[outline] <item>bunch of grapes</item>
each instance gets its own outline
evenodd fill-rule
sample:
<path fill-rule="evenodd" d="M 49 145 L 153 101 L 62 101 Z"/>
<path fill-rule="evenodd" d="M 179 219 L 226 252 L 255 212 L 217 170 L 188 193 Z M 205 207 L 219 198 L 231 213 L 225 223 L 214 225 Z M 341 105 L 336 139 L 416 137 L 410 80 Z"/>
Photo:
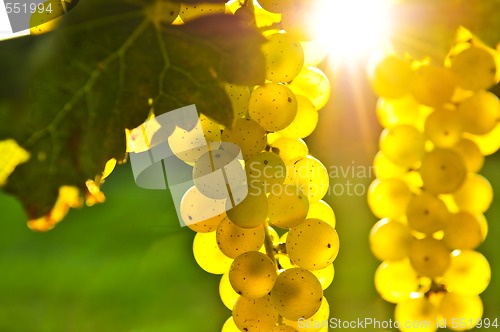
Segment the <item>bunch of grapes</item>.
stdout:
<path fill-rule="evenodd" d="M 236 119 L 232 128 L 226 128 L 204 116 L 200 120 L 209 149 L 191 149 L 183 145 L 193 144 L 189 131 L 178 128 L 169 139 L 173 152 L 179 159 L 193 166 L 194 186 L 188 189 L 180 204 L 181 217 L 188 227 L 197 232 L 193 245 L 194 256 L 198 264 L 209 273 L 222 275 L 219 289 L 221 300 L 233 312 L 222 328 L 222 332 L 239 331 L 254 332 L 269 331 L 326 331 L 330 312 L 328 303 L 323 294 L 334 278 L 333 263 L 339 251 L 339 240 L 335 227 L 335 216 L 331 207 L 322 199 L 330 188 L 327 168 L 311 155 L 303 139 L 313 133 L 318 121 L 318 111 L 325 106 L 330 96 L 330 84 L 324 73 L 315 67 L 326 54 L 316 49 L 314 41 L 305 41 L 308 35 L 299 14 L 299 4 L 291 1 L 263 1 L 231 1 L 225 5 L 208 3 L 182 6 L 179 16 L 184 22 L 200 15 L 225 12 L 240 16 L 245 22 L 259 27 L 267 41 L 263 46 L 266 65 L 266 84 L 250 87 L 226 84 L 226 91 L 231 101 Z M 246 173 L 248 193 L 242 196 L 224 182 L 219 185 L 203 181 L 204 176 L 221 171 L 229 181 L 232 175 L 223 167 L 239 155 L 230 146 L 240 147 L 242 159 L 238 163 Z M 230 199 L 221 199 L 226 191 L 230 193 Z M 222 211 L 225 205 L 227 211 L 213 216 L 215 211 Z"/>
<path fill-rule="evenodd" d="M 401 331 L 435 331 L 443 326 L 459 332 L 491 323 L 482 319 L 483 307 L 480 295 L 490 283 L 491 271 L 487 259 L 475 249 L 484 241 L 489 229 L 484 214 L 492 203 L 493 191 L 489 181 L 479 174 L 486 156 L 494 153 L 500 149 L 500 100 L 487 90 L 498 82 L 497 62 L 499 54 L 473 38 L 455 45 L 442 65 L 390 55 L 380 58 L 370 74 L 373 88 L 380 98 L 377 107 L 377 117 L 384 128 L 379 141 L 380 150 L 374 160 L 377 178 L 371 184 L 368 195 L 368 202 L 372 211 L 380 220 L 373 226 L 369 238 L 372 252 L 382 262 L 375 274 L 375 286 L 381 297 L 387 301 L 396 304 L 395 315 Z M 414 322 L 429 322 L 417 328 Z"/>

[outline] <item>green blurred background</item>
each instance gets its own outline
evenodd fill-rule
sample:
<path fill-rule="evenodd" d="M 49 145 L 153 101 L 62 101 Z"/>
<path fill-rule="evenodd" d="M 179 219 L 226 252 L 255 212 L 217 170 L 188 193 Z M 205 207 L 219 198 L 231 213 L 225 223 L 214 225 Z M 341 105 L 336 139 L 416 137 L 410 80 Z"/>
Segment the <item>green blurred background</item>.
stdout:
<path fill-rule="evenodd" d="M 107 197 L 106 203 L 94 207 L 71 211 L 66 219 L 53 230 L 45 234 L 34 233 L 27 228 L 25 215 L 17 201 L 0 192 L 0 217 L 2 224 L 0 235 L 0 332 L 96 332 L 132 331 L 137 332 L 217 332 L 230 314 L 218 298 L 218 283 L 220 277 L 206 273 L 197 266 L 192 254 L 191 245 L 194 234 L 191 230 L 179 226 L 168 191 L 149 191 L 138 188 L 134 183 L 130 165 L 126 164 L 117 168 L 108 179 L 103 189 Z M 325 292 L 331 307 L 331 317 L 347 320 L 369 317 L 385 320 L 392 318 L 392 307 L 377 296 L 373 284 L 373 275 L 378 263 L 371 255 L 368 245 L 368 233 L 375 219 L 368 210 L 364 196 L 331 195 L 327 198 L 337 214 L 337 226 L 341 239 L 341 252 L 335 263 L 336 273 L 334 284 Z M 319 129 L 308 139 L 312 153 L 330 167 L 369 166 L 376 151 L 379 131 L 374 116 L 374 99 L 364 78 L 364 72 L 347 69 L 330 73 L 335 93 L 329 106 L 321 111 Z M 494 271 L 491 285 L 482 296 L 485 303 L 485 317 L 500 318 L 500 252 L 497 242 L 500 238 L 500 155 L 489 157 L 482 173 L 491 181 L 498 195 L 487 215 L 490 226 L 490 232 L 487 240 L 480 249 L 488 258 Z M 332 184 L 346 185 L 347 181 L 367 187 L 371 178 L 332 178 Z"/>

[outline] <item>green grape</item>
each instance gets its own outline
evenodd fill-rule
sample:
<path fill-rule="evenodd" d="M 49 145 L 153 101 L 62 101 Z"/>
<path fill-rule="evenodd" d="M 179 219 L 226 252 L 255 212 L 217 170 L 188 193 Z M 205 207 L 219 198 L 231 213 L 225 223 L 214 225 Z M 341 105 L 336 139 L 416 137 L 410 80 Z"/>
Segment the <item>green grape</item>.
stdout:
<path fill-rule="evenodd" d="M 376 155 L 373 162 L 374 170 L 376 177 L 381 180 L 389 179 L 393 178 L 402 179 L 407 175 L 407 169 L 401 166 L 395 164 L 379 151 Z"/>
<path fill-rule="evenodd" d="M 367 196 L 368 204 L 373 214 L 380 219 L 384 218 L 397 219 L 402 217 L 405 213 L 412 195 L 407 183 L 399 179 L 387 179 L 383 180 L 374 180 L 369 187 Z"/>
<path fill-rule="evenodd" d="M 442 241 L 427 236 L 426 238 L 418 240 L 414 240 L 410 247 L 409 255 L 410 261 L 414 269 L 421 275 L 431 278 L 437 277 L 442 275 L 450 265 L 450 251 Z"/>
<path fill-rule="evenodd" d="M 249 114 L 251 118 L 259 123 L 264 128 L 268 131 L 279 131 L 291 124 L 297 112 L 297 101 L 294 93 L 286 86 L 279 84 L 271 83 L 267 83 L 256 88 L 252 93 L 249 105 Z"/>
<path fill-rule="evenodd" d="M 372 86 L 376 94 L 382 97 L 394 99 L 402 97 L 408 93 L 410 88 L 413 75 L 410 62 L 393 55 L 389 55 L 380 60 L 375 66 L 372 73 L 370 73 L 370 78 Z"/>
<path fill-rule="evenodd" d="M 226 212 L 227 216 L 231 222 L 240 227 L 245 228 L 254 228 L 265 223 L 268 213 L 268 208 L 267 197 L 264 191 L 250 187 L 248 194 L 242 202 L 235 202 L 237 205 Z"/>
<path fill-rule="evenodd" d="M 225 200 L 209 198 L 204 195 L 194 186 L 187 190 L 182 199 L 180 205 L 180 214 L 183 221 L 189 228 L 197 232 L 205 233 L 215 231 L 219 223 L 225 216 Z"/>
<path fill-rule="evenodd" d="M 438 311 L 435 305 L 430 302 L 428 298 L 414 298 L 397 304 L 395 310 L 395 318 L 399 323 L 400 327 L 400 331 L 405 332 L 410 331 L 429 332 L 433 332 L 437 330 L 437 326 L 436 322 L 438 318 Z M 417 325 L 419 327 L 415 327 L 413 324 Z"/>
<path fill-rule="evenodd" d="M 450 215 L 445 203 L 438 197 L 429 193 L 423 192 L 422 194 L 413 196 L 408 205 L 407 212 L 407 221 L 410 228 L 416 231 L 429 235 L 441 230 L 445 227 L 448 222 Z"/>
<path fill-rule="evenodd" d="M 274 305 L 271 300 L 270 295 L 256 299 L 248 299 L 244 297 L 240 297 L 234 307 L 233 312 L 233 316 L 234 322 L 239 329 L 246 332 L 255 332 L 270 331 L 278 323 L 278 313 Z"/>
<path fill-rule="evenodd" d="M 315 129 L 317 125 L 318 121 L 318 113 L 311 101 L 305 97 L 298 95 L 296 96 L 297 102 L 297 113 L 294 119 L 291 124 L 284 129 L 278 132 L 281 136 L 288 138 L 304 138 L 310 135 Z"/>
<path fill-rule="evenodd" d="M 500 120 L 500 102 L 494 94 L 490 92 L 481 90 L 477 92 L 472 96 L 461 103 L 458 108 L 457 113 L 464 126 L 464 131 L 477 135 L 483 135 L 488 133 L 493 130 Z"/>
<path fill-rule="evenodd" d="M 488 133 L 484 135 L 474 135 L 466 133 L 465 132 L 464 137 L 473 140 L 477 144 L 483 155 L 488 156 L 493 154 L 500 150 L 500 121 L 495 127 L 495 128 Z"/>
<path fill-rule="evenodd" d="M 489 285 L 491 278 L 491 268 L 486 258 L 481 253 L 470 250 L 454 251 L 451 258 L 451 263 L 449 268 L 444 275 L 443 283 L 446 285 L 447 290 L 451 292 L 469 295 L 477 295 L 483 292 Z"/>
<path fill-rule="evenodd" d="M 322 220 L 326 222 L 335 228 L 336 224 L 336 219 L 335 214 L 333 210 L 329 204 L 322 200 L 311 203 L 309 206 L 309 209 L 306 218 L 309 219 L 318 219 Z"/>
<path fill-rule="evenodd" d="M 294 7 L 294 3 L 293 0 L 258 0 L 258 3 L 266 10 L 273 13 L 282 13 L 290 10 Z"/>
<path fill-rule="evenodd" d="M 179 15 L 181 19 L 185 22 L 191 21 L 199 17 L 212 14 L 225 14 L 225 3 L 203 2 L 193 4 L 189 4 L 183 3 Z"/>
<path fill-rule="evenodd" d="M 416 70 L 411 88 L 411 92 L 413 96 L 418 102 L 427 106 L 438 107 L 450 101 L 454 93 L 456 86 L 456 79 L 453 73 L 449 68 L 445 68 L 432 65 L 425 65 L 420 67 Z"/>
<path fill-rule="evenodd" d="M 227 218 L 225 218 L 220 223 L 217 229 L 216 236 L 218 247 L 225 255 L 231 258 L 235 258 L 241 254 L 251 251 L 258 251 L 264 243 L 265 236 L 264 225 L 262 224 L 254 228 L 243 228 L 236 225 Z"/>
<path fill-rule="evenodd" d="M 288 164 L 292 164 L 298 160 L 306 157 L 309 153 L 308 147 L 305 142 L 301 139 L 291 139 L 280 137 L 271 143 L 272 150 L 280 155 L 283 161 Z"/>
<path fill-rule="evenodd" d="M 385 128 L 393 127 L 399 125 L 412 125 L 419 129 L 423 127 L 424 120 L 428 114 L 433 110 L 418 103 L 411 95 L 406 95 L 405 97 L 394 99 L 389 99 L 379 98 L 377 103 L 376 112 L 379 123 Z"/>
<path fill-rule="evenodd" d="M 258 186 L 262 188 L 267 192 L 269 192 L 276 186 L 280 186 L 284 181 L 286 177 L 286 165 L 278 154 L 270 152 L 262 152 L 245 161 L 245 166 L 247 177 L 247 181 L 250 186 Z"/>
<path fill-rule="evenodd" d="M 221 332 L 241 332 L 241 331 L 236 325 L 234 322 L 233 318 L 232 316 L 228 318 L 224 324 Z"/>
<path fill-rule="evenodd" d="M 227 94 L 231 102 L 234 114 L 236 119 L 246 117 L 248 114 L 248 105 L 250 98 L 251 93 L 249 87 L 245 86 L 240 86 L 226 83 L 224 86 Z"/>
<path fill-rule="evenodd" d="M 323 327 L 327 326 L 328 328 L 328 324 L 330 313 L 330 308 L 327 299 L 323 297 L 320 308 L 318 310 L 314 315 L 309 318 L 305 320 L 292 320 L 284 319 L 284 324 L 290 327 L 294 327 L 293 331 L 316 332 L 320 331 Z"/>
<path fill-rule="evenodd" d="M 273 332 L 297 332 L 297 330 L 290 326 L 286 325 L 280 325 L 275 327 L 270 331 Z"/>
<path fill-rule="evenodd" d="M 304 64 L 304 52 L 300 43 L 292 38 L 287 33 L 278 32 L 267 37 L 268 40 L 262 47 L 266 63 L 266 79 L 275 83 L 292 81 L 300 72 Z"/>
<path fill-rule="evenodd" d="M 321 305 L 323 297 L 323 290 L 319 281 L 311 272 L 302 268 L 293 268 L 280 273 L 270 294 L 271 299 L 280 315 L 289 320 L 297 320 L 301 318 L 307 319 L 314 315 L 319 309 Z"/>
<path fill-rule="evenodd" d="M 339 250 L 339 238 L 337 232 L 332 226 L 321 220 L 317 219 L 308 219 L 297 227 L 290 228 L 286 241 L 286 248 L 289 256 L 293 263 L 305 269 L 314 270 L 323 269 L 334 261 L 338 254 Z"/>
<path fill-rule="evenodd" d="M 444 229 L 443 242 L 451 249 L 473 249 L 480 245 L 483 240 L 483 232 L 479 222 L 479 218 L 468 212 L 464 211 L 459 212 L 451 215 L 447 225 Z"/>
<path fill-rule="evenodd" d="M 199 266 L 206 271 L 213 274 L 223 274 L 228 270 L 233 260 L 223 254 L 220 250 L 217 244 L 215 232 L 210 232 L 208 233 L 197 233 L 193 242 L 193 251 L 194 257 Z"/>
<path fill-rule="evenodd" d="M 220 297 L 223 303 L 228 309 L 233 310 L 235 304 L 239 298 L 240 296 L 233 288 L 230 282 L 228 273 L 224 273 L 220 280 L 219 285 L 219 291 Z"/>
<path fill-rule="evenodd" d="M 467 177 L 462 186 L 452 195 L 455 203 L 459 209 L 475 213 L 483 213 L 487 211 L 493 200 L 493 188 L 487 179 L 480 175 L 471 173 Z"/>
<path fill-rule="evenodd" d="M 299 160 L 294 163 L 294 166 L 288 169 L 287 179 L 285 183 L 297 185 L 307 196 L 310 203 L 312 203 L 320 200 L 327 194 L 329 187 L 329 175 L 325 166 L 317 159 L 311 156 L 307 156 Z"/>
<path fill-rule="evenodd" d="M 163 25 L 168 25 L 175 21 L 181 10 L 181 6 L 180 2 L 160 0 L 155 2 L 154 5 L 147 7 L 147 11 L 146 13 L 149 20 L 153 22 L 155 26 L 159 28 Z"/>
<path fill-rule="evenodd" d="M 475 91 L 483 89 L 487 89 L 496 84 L 496 65 L 494 56 L 488 51 L 486 49 L 473 46 L 459 53 L 451 59 L 451 69 L 455 74 L 459 86 L 465 89 Z"/>
<path fill-rule="evenodd" d="M 400 260 L 408 256 L 409 248 L 412 241 L 412 236 L 410 231 L 407 226 L 397 221 L 390 221 L 386 218 L 379 221 L 372 227 L 369 237 L 370 247 L 375 257 L 382 261 L 395 261 Z"/>
<path fill-rule="evenodd" d="M 317 68 L 309 66 L 311 67 L 304 67 L 294 80 L 287 86 L 297 95 L 301 95 L 309 99 L 313 104 L 317 110 L 322 109 L 327 103 L 330 98 L 331 92 L 331 85 L 326 75 L 322 71 Z"/>
<path fill-rule="evenodd" d="M 286 185 L 274 186 L 268 197 L 269 213 L 268 211 L 269 220 L 273 225 L 282 228 L 289 228 L 298 226 L 305 221 L 309 207 L 309 202 L 307 196 L 303 193 L 301 189 L 294 185 L 284 184 Z"/>
<path fill-rule="evenodd" d="M 462 157 L 464 159 L 467 170 L 470 173 L 475 173 L 479 172 L 482 168 L 484 163 L 484 156 L 479 147 L 475 142 L 467 138 L 463 138 L 454 146 L 454 150 L 456 150 Z"/>
<path fill-rule="evenodd" d="M 420 291 L 420 281 L 418 275 L 411 265 L 408 259 L 402 259 L 404 260 L 389 262 L 382 262 L 375 272 L 374 282 L 377 291 L 384 300 L 393 303 L 398 303 L 406 301 L 410 299 L 412 294 Z"/>
<path fill-rule="evenodd" d="M 463 184 L 467 172 L 464 160 L 458 152 L 448 149 L 435 149 L 424 156 L 420 170 L 425 190 L 431 193 L 440 194 L 445 194 L 454 192 Z"/>
<path fill-rule="evenodd" d="M 483 305 L 481 299 L 478 295 L 467 295 L 451 292 L 445 294 L 441 300 L 438 308 L 440 316 L 448 322 L 452 322 L 454 318 L 457 323 L 454 327 L 453 324 L 448 324 L 447 327 L 455 331 L 463 331 L 471 329 L 481 320 L 483 313 Z M 461 319 L 464 324 L 459 324 Z"/>
<path fill-rule="evenodd" d="M 222 140 L 226 142 L 230 142 L 234 143 L 240 147 L 244 158 L 247 159 L 262 151 L 267 146 L 266 130 L 263 128 L 256 122 L 250 119 L 238 119 L 231 129 L 225 129 L 222 134 Z"/>
<path fill-rule="evenodd" d="M 319 270 L 315 270 L 311 271 L 318 279 L 320 282 L 323 289 L 324 290 L 328 288 L 331 284 L 333 281 L 335 274 L 334 264 L 329 264 L 328 266 L 324 268 Z"/>
<path fill-rule="evenodd" d="M 385 155 L 390 160 L 397 165 L 408 168 L 411 167 L 420 161 L 423 157 L 425 153 L 425 138 L 424 134 L 411 125 L 400 125 L 394 127 L 385 129 L 381 134 L 379 144 L 381 153 Z"/>
<path fill-rule="evenodd" d="M 270 292 L 274 285 L 277 277 L 276 267 L 269 257 L 257 251 L 250 251 L 238 256 L 232 263 L 229 273 L 229 279 L 234 290 L 240 295 L 251 299 L 255 299 L 263 297 Z"/>
<path fill-rule="evenodd" d="M 452 111 L 443 109 L 441 110 L 436 110 L 427 117 L 425 124 L 425 134 L 430 141 L 437 147 L 451 147 L 458 143 L 462 139 L 463 125 L 456 111 Z"/>

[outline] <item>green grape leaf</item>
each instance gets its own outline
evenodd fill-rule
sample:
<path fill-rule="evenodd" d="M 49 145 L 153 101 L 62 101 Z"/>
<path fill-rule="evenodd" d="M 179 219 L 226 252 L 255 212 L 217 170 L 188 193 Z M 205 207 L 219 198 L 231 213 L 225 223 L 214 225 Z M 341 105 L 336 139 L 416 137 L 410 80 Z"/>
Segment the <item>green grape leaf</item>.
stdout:
<path fill-rule="evenodd" d="M 182 26 L 164 25 L 151 10 L 155 5 L 154 1 L 100 0 L 81 1 L 72 11 L 65 14 L 59 28 L 47 35 L 1 42 L 2 50 L 0 69 L 3 85 L 12 78 L 10 93 L 0 93 L 0 140 L 13 139 L 31 155 L 30 160 L 17 166 L 2 189 L 21 200 L 30 220 L 46 215 L 55 204 L 60 186 L 70 185 L 85 190 L 85 182 L 101 173 L 107 160 L 111 158 L 124 160 L 126 147 L 125 128 L 135 128 L 145 120 L 153 108 L 157 115 L 194 103 L 199 111 L 227 126 L 233 125 L 233 113 L 230 101 L 224 90 L 224 82 L 251 85 L 264 82 L 264 60 L 259 46 L 265 41 L 256 28 L 246 27 L 236 17 L 215 15 L 204 17 Z"/>

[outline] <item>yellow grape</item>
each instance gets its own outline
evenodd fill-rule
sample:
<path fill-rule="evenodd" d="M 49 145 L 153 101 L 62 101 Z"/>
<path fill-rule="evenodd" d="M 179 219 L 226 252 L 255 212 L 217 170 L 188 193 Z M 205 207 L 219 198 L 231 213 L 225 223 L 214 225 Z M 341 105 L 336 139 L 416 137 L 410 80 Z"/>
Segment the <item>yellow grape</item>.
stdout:
<path fill-rule="evenodd" d="M 249 114 L 251 118 L 259 123 L 264 128 L 268 131 L 279 131 L 291 124 L 297 112 L 297 100 L 294 93 L 286 86 L 274 83 L 267 83 L 256 88 L 252 93 L 249 105 Z"/>
<path fill-rule="evenodd" d="M 235 291 L 242 296 L 252 299 L 255 299 L 263 297 L 270 292 L 274 285 L 277 277 L 276 267 L 273 261 L 266 255 L 256 251 L 250 251 L 239 256 L 234 260 L 229 271 L 229 279 L 232 286 Z"/>
<path fill-rule="evenodd" d="M 371 229 L 369 237 L 370 247 L 375 257 L 382 261 L 397 261 L 407 257 L 412 239 L 411 233 L 407 226 L 397 221 L 390 221 L 386 218 L 377 222 Z"/>
<path fill-rule="evenodd" d="M 448 322 L 452 322 L 454 318 L 457 323 L 454 327 L 453 324 L 447 324 L 448 328 L 454 331 L 463 331 L 471 329 L 481 320 L 483 313 L 483 305 L 481 299 L 478 295 L 467 295 L 451 292 L 445 294 L 441 300 L 438 308 L 440 316 Z M 462 320 L 464 324 L 460 324 L 460 320 Z"/>
<path fill-rule="evenodd" d="M 308 148 L 305 142 L 301 139 L 290 139 L 281 137 L 271 143 L 272 150 L 276 153 L 278 153 L 285 163 L 289 164 L 293 164 L 294 162 L 307 156 L 309 152 Z"/>
<path fill-rule="evenodd" d="M 453 73 L 449 68 L 445 68 L 432 65 L 425 65 L 420 67 L 416 70 L 411 88 L 411 93 L 416 100 L 422 104 L 433 107 L 438 107 L 450 101 L 454 93 L 456 86 L 456 79 Z"/>
<path fill-rule="evenodd" d="M 445 194 L 454 192 L 463 184 L 467 172 L 464 160 L 458 152 L 450 149 L 435 149 L 424 156 L 420 170 L 424 185 L 424 189 L 429 192 L 437 194 Z"/>
<path fill-rule="evenodd" d="M 413 166 L 421 160 L 425 153 L 425 138 L 424 134 L 414 127 L 410 125 L 401 125 L 386 129 L 381 133 L 379 144 L 381 153 L 385 155 L 390 160 L 397 165 L 408 168 Z"/>
<path fill-rule="evenodd" d="M 452 111 L 444 109 L 440 110 L 437 110 L 430 114 L 426 119 L 424 132 L 428 139 L 438 147 L 451 147 L 458 143 L 461 140 L 463 131 L 463 125 L 456 111 Z"/>
<path fill-rule="evenodd" d="M 451 249 L 473 249 L 480 245 L 483 240 L 483 231 L 479 222 L 479 218 L 469 212 L 463 211 L 453 214 L 452 214 L 447 225 L 444 229 L 443 242 Z"/>
<path fill-rule="evenodd" d="M 224 218 L 218 226 L 216 234 L 217 243 L 221 251 L 227 256 L 231 258 L 235 258 L 241 254 L 251 251 L 258 251 L 264 243 L 265 236 L 264 225 L 262 224 L 254 228 L 243 228 L 236 225 L 229 220 L 229 218 Z"/>
<path fill-rule="evenodd" d="M 273 303 L 281 316 L 289 320 L 297 320 L 301 318 L 307 319 L 314 315 L 319 309 L 321 305 L 323 297 L 323 290 L 319 281 L 311 272 L 302 268 L 292 268 L 279 274 L 274 286 L 270 294 Z"/>
<path fill-rule="evenodd" d="M 481 90 L 477 92 L 472 96 L 461 103 L 458 108 L 457 113 L 464 126 L 465 131 L 475 135 L 483 135 L 488 133 L 493 130 L 500 120 L 500 102 L 497 96 L 490 92 Z"/>
<path fill-rule="evenodd" d="M 294 8 L 294 4 L 293 0 L 258 0 L 258 3 L 266 10 L 273 13 L 282 13 L 290 10 Z"/>
<path fill-rule="evenodd" d="M 433 332 L 437 330 L 437 326 L 436 322 L 438 318 L 438 311 L 435 305 L 430 302 L 427 298 L 414 298 L 397 304 L 395 310 L 395 318 L 399 323 L 401 332 L 411 332 L 415 331 L 424 332 Z M 413 324 L 417 326 L 416 328 Z"/>
<path fill-rule="evenodd" d="M 484 162 L 484 156 L 479 147 L 474 141 L 466 138 L 462 138 L 454 147 L 454 151 L 455 149 L 461 155 L 465 162 L 466 167 L 468 172 L 473 173 L 477 173 L 482 169 Z"/>
<path fill-rule="evenodd" d="M 232 316 L 228 318 L 224 324 L 221 332 L 241 332 L 241 331 L 236 325 L 234 322 L 233 318 Z"/>
<path fill-rule="evenodd" d="M 453 195 L 455 203 L 459 209 L 475 213 L 483 213 L 487 211 L 493 200 L 493 189 L 489 181 L 481 175 L 470 173 L 462 185 Z"/>
<path fill-rule="evenodd" d="M 239 86 L 234 84 L 230 84 L 226 83 L 224 86 L 227 94 L 231 102 L 234 114 L 236 119 L 246 117 L 248 114 L 248 105 L 251 93 L 249 87 L 245 86 Z"/>
<path fill-rule="evenodd" d="M 318 113 L 311 101 L 307 98 L 298 94 L 296 97 L 297 101 L 297 112 L 295 117 L 293 121 L 284 129 L 277 132 L 282 136 L 288 138 L 304 138 L 310 135 L 315 129 L 317 125 L 318 121 Z"/>
<path fill-rule="evenodd" d="M 275 186 L 280 186 L 284 181 L 286 177 L 286 165 L 278 154 L 271 152 L 264 151 L 250 158 L 245 162 L 245 166 L 247 177 L 247 181 L 250 187 L 256 186 L 263 188 L 266 192 L 270 192 Z"/>
<path fill-rule="evenodd" d="M 196 261 L 201 268 L 210 273 L 215 274 L 223 274 L 228 270 L 233 260 L 223 254 L 220 250 L 217 244 L 215 231 L 208 233 L 197 233 L 193 242 L 193 253 Z"/>
<path fill-rule="evenodd" d="M 379 151 L 376 155 L 374 159 L 373 165 L 375 174 L 378 179 L 382 180 L 387 179 L 396 178 L 403 179 L 407 174 L 407 169 L 401 166 L 397 165 L 390 160 L 383 154 Z"/>
<path fill-rule="evenodd" d="M 294 185 L 283 184 L 285 185 L 274 186 L 268 197 L 269 213 L 268 211 L 269 220 L 273 225 L 282 228 L 296 227 L 305 221 L 309 207 L 309 202 L 307 197 L 301 189 Z"/>
<path fill-rule="evenodd" d="M 377 95 L 385 98 L 389 98 L 393 99 L 402 97 L 409 92 L 413 75 L 410 62 L 393 55 L 388 55 L 379 61 L 375 66 L 372 73 L 370 73 L 370 78 L 372 87 Z"/>
<path fill-rule="evenodd" d="M 437 277 L 442 275 L 450 265 L 450 251 L 442 241 L 427 236 L 426 238 L 418 240 L 414 240 L 410 247 L 409 255 L 410 261 L 414 269 L 421 275 L 431 278 Z"/>
<path fill-rule="evenodd" d="M 267 197 L 264 191 L 259 189 L 254 190 L 250 186 L 248 194 L 242 202 L 236 202 L 236 206 L 226 212 L 227 216 L 231 222 L 242 228 L 254 228 L 265 223 L 268 213 L 268 208 Z"/>
<path fill-rule="evenodd" d="M 318 219 L 322 220 L 326 222 L 335 228 L 336 224 L 336 219 L 335 214 L 332 208 L 329 204 L 322 200 L 313 203 L 309 205 L 309 208 L 306 219 Z"/>
<path fill-rule="evenodd" d="M 420 281 L 418 275 L 411 265 L 408 259 L 402 259 L 404 260 L 389 262 L 382 262 L 376 270 L 374 280 L 375 286 L 377 291 L 384 300 L 393 303 L 398 303 L 406 301 L 410 299 L 412 294 L 418 292 L 419 290 Z"/>
<path fill-rule="evenodd" d="M 197 232 L 205 233 L 215 231 L 219 223 L 225 216 L 225 200 L 209 198 L 204 195 L 194 186 L 187 190 L 182 199 L 180 205 L 180 214 L 183 221 L 189 228 Z"/>
<path fill-rule="evenodd" d="M 289 256 L 293 263 L 305 269 L 314 270 L 323 269 L 334 261 L 338 254 L 339 250 L 339 238 L 337 232 L 332 226 L 321 220 L 317 219 L 308 219 L 297 227 L 290 228 L 286 241 L 286 248 Z"/>
<path fill-rule="evenodd" d="M 368 204 L 373 214 L 380 219 L 388 217 L 388 218 L 395 219 L 401 218 L 405 213 L 412 195 L 407 183 L 399 179 L 386 179 L 384 180 L 374 180 L 369 187 L 367 196 Z"/>
<path fill-rule="evenodd" d="M 231 142 L 237 144 L 241 149 L 244 159 L 247 159 L 262 151 L 267 146 L 266 130 L 263 128 L 256 122 L 250 119 L 238 119 L 231 129 L 225 129 L 222 134 L 222 140 L 226 142 Z"/>
<path fill-rule="evenodd" d="M 314 315 L 307 319 L 296 320 L 292 320 L 284 319 L 284 323 L 291 328 L 293 326 L 294 329 L 290 331 L 318 332 L 326 326 L 327 328 L 330 314 L 330 308 L 327 299 L 323 297 L 320 308 L 318 310 Z"/>
<path fill-rule="evenodd" d="M 289 178 L 284 182 L 298 186 L 307 196 L 310 203 L 312 203 L 320 200 L 327 194 L 329 187 L 329 175 L 325 166 L 317 159 L 311 156 L 307 156 L 294 163 L 294 166 L 289 168 L 288 170 L 290 174 L 288 174 Z"/>
<path fill-rule="evenodd" d="M 438 197 L 429 193 L 423 192 L 422 194 L 413 196 L 408 205 L 407 212 L 406 210 L 408 226 L 412 229 L 425 234 L 430 235 L 443 229 L 448 222 L 450 215 L 445 203 Z"/>
<path fill-rule="evenodd" d="M 223 303 L 227 308 L 231 310 L 233 309 L 235 304 L 240 296 L 233 288 L 230 282 L 228 273 L 224 273 L 220 280 L 219 285 L 219 294 L 221 299 Z"/>
<path fill-rule="evenodd" d="M 320 282 L 324 291 L 326 289 L 332 284 L 335 274 L 335 269 L 333 264 L 329 264 L 328 266 L 324 268 L 319 270 L 315 270 L 311 271 L 318 279 Z"/>
<path fill-rule="evenodd" d="M 487 259 L 480 253 L 471 250 L 453 251 L 450 266 L 444 275 L 443 283 L 445 284 L 448 291 L 468 295 L 477 295 L 486 290 L 491 280 L 491 269 Z"/>
<path fill-rule="evenodd" d="M 495 127 L 495 128 L 488 133 L 484 135 L 474 135 L 466 133 L 465 132 L 464 137 L 473 140 L 477 144 L 480 149 L 482 154 L 486 156 L 491 155 L 495 153 L 500 150 L 500 121 Z"/>
<path fill-rule="evenodd" d="M 199 17 L 208 15 L 213 14 L 225 14 L 225 3 L 200 2 L 195 4 L 188 4 L 182 3 L 181 10 L 179 14 L 180 18 L 185 22 L 191 21 Z"/>
<path fill-rule="evenodd" d="M 278 320 L 278 313 L 274 305 L 271 301 L 270 295 L 257 299 L 248 299 L 244 297 L 239 298 L 233 309 L 233 321 L 240 330 L 248 332 L 255 332 L 270 331 L 276 324 Z"/>
<path fill-rule="evenodd" d="M 396 99 L 389 99 L 379 98 L 377 103 L 376 110 L 377 117 L 379 122 L 384 128 L 388 128 L 399 125 L 412 125 L 419 129 L 424 127 L 423 126 L 426 116 L 433 110 L 420 104 L 410 95 L 409 95 Z"/>
<path fill-rule="evenodd" d="M 304 52 L 300 43 L 292 38 L 286 33 L 278 32 L 267 37 L 268 41 L 261 47 L 264 54 L 266 65 L 266 79 L 275 83 L 292 81 L 300 72 L 304 64 Z"/>
<path fill-rule="evenodd" d="M 490 52 L 483 48 L 473 46 L 459 53 L 451 59 L 451 70 L 455 73 L 459 86 L 465 89 L 475 91 L 483 89 L 487 89 L 496 84 L 496 66 L 495 59 Z"/>
<path fill-rule="evenodd" d="M 331 92 L 331 88 L 330 83 L 326 75 L 322 71 L 317 68 L 309 66 L 311 67 L 304 67 L 294 80 L 287 86 L 297 95 L 301 95 L 309 99 L 318 111 L 326 105 L 330 98 Z"/>

